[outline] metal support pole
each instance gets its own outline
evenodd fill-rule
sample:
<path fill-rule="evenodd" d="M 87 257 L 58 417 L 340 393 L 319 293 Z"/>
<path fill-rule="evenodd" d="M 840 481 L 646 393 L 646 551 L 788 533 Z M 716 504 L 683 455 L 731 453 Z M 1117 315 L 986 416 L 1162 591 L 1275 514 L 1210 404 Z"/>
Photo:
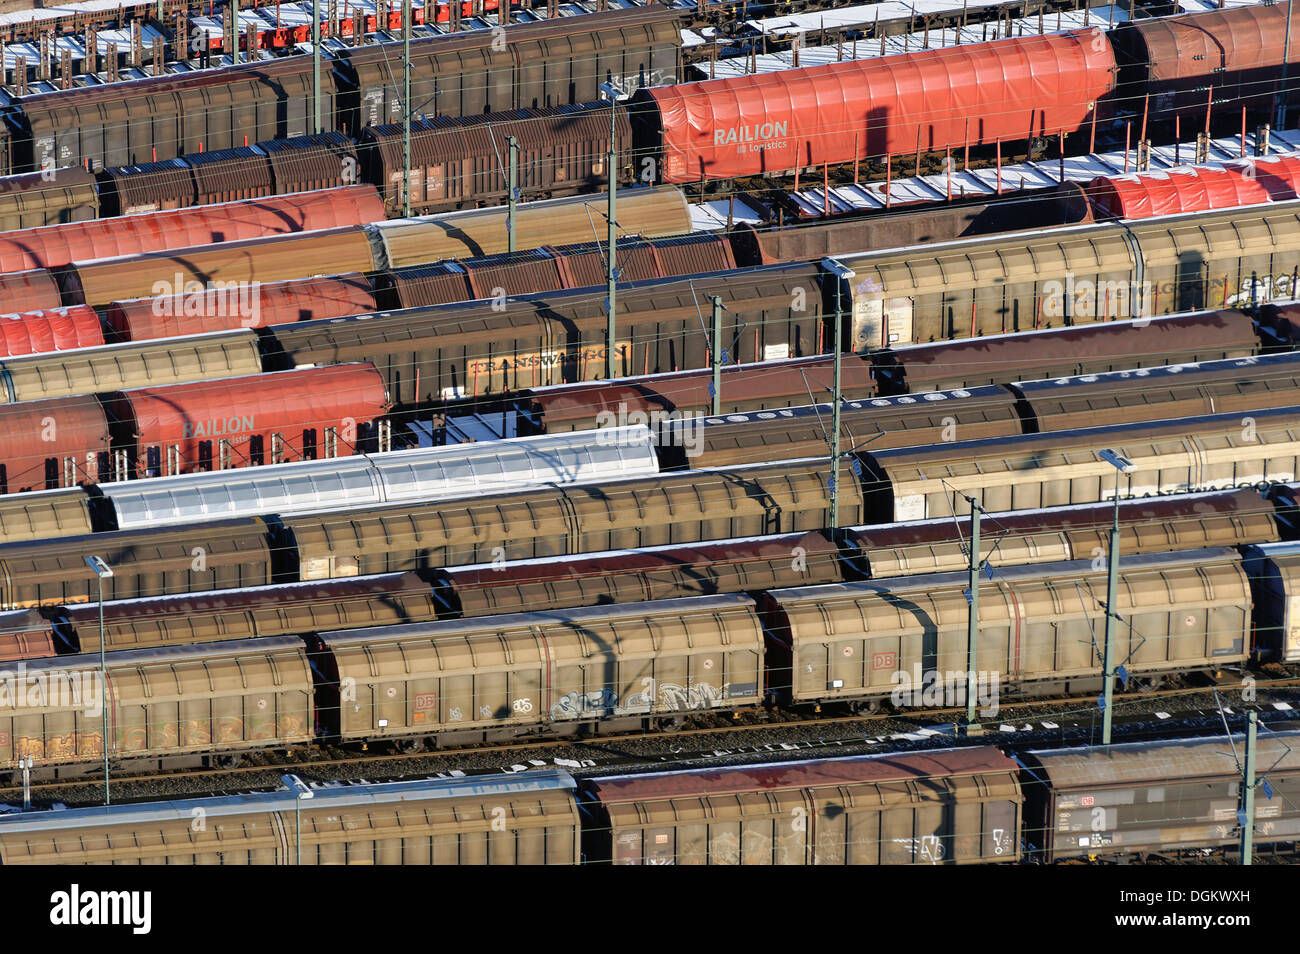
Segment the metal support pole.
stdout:
<path fill-rule="evenodd" d="M 1257 739 L 1257 713 L 1253 710 L 1248 713 L 1247 736 L 1244 757 L 1244 776 L 1242 794 L 1242 809 L 1243 815 L 1240 840 L 1241 864 L 1248 866 L 1253 864 L 1253 834 L 1255 819 L 1256 757 Z"/>
<path fill-rule="evenodd" d="M 320 0 L 313 0 L 312 5 L 313 88 L 313 132 L 318 135 L 323 132 L 321 101 L 321 59 Z"/>
<path fill-rule="evenodd" d="M 109 702 L 106 669 L 103 600 L 103 577 L 98 575 L 98 621 L 101 688 L 101 733 L 103 756 L 104 788 L 104 805 L 111 805 L 110 784 L 108 726 L 107 711 Z"/>
<path fill-rule="evenodd" d="M 616 255 L 617 228 L 616 219 L 617 167 L 616 140 L 616 114 L 617 104 L 616 91 L 612 87 L 606 92 L 610 99 L 610 135 L 607 165 L 609 183 L 608 190 L 607 281 L 606 378 L 616 378 L 616 290 L 617 278 Z"/>
<path fill-rule="evenodd" d="M 303 799 L 309 799 L 313 797 L 313 791 L 299 776 L 292 774 L 281 775 L 281 783 L 290 791 L 294 793 L 295 799 L 295 830 L 296 864 L 300 867 L 302 862 L 301 839 L 301 803 Z"/>
<path fill-rule="evenodd" d="M 839 529 L 839 507 L 841 460 L 842 364 L 842 325 L 843 311 L 841 298 L 838 287 L 835 296 L 834 323 L 833 379 L 832 396 L 833 402 L 831 448 L 831 462 L 832 486 L 830 506 L 830 528 L 833 534 Z"/>
<path fill-rule="evenodd" d="M 854 272 L 833 258 L 822 259 L 822 268 L 835 278 L 833 297 L 833 338 L 832 342 L 833 362 L 832 410 L 831 459 L 829 526 L 833 535 L 838 531 L 841 451 L 842 371 L 843 330 L 843 294 L 848 284 L 855 276 Z"/>
<path fill-rule="evenodd" d="M 976 705 L 977 697 L 977 681 L 976 676 L 979 605 L 980 537 L 982 510 L 980 505 L 971 500 L 971 529 L 970 542 L 967 651 L 966 730 L 978 729 Z"/>
<path fill-rule="evenodd" d="M 1113 700 L 1115 674 L 1114 657 L 1114 625 L 1116 617 L 1120 540 L 1118 519 L 1119 481 L 1120 470 L 1116 470 L 1113 516 L 1109 545 L 1106 611 L 1104 630 L 1103 669 L 1104 688 L 1102 744 L 1109 747 L 1112 738 Z"/>
<path fill-rule="evenodd" d="M 23 810 L 27 812 L 31 808 L 30 785 L 30 773 L 34 763 L 33 757 L 29 755 L 24 759 L 19 760 L 22 767 Z"/>
<path fill-rule="evenodd" d="M 411 64 L 410 53 L 411 31 L 411 0 L 403 0 L 403 96 L 402 100 L 403 116 L 403 216 L 411 217 Z"/>
<path fill-rule="evenodd" d="M 508 251 L 512 253 L 516 251 L 517 246 L 516 225 L 517 205 L 519 196 L 518 181 L 519 147 L 516 137 L 511 136 L 508 140 L 508 208 L 507 224 L 508 234 Z"/>
<path fill-rule="evenodd" d="M 723 308 L 721 298 L 714 295 L 711 300 L 712 304 L 712 342 L 711 346 L 712 380 L 712 413 L 715 417 L 721 414 L 722 397 L 721 392 L 722 350 L 722 312 Z"/>
<path fill-rule="evenodd" d="M 1281 72 L 1280 92 L 1274 126 L 1280 130 L 1285 130 L 1285 119 L 1287 108 L 1287 101 L 1288 63 L 1290 55 L 1293 3 L 1288 3 Z"/>

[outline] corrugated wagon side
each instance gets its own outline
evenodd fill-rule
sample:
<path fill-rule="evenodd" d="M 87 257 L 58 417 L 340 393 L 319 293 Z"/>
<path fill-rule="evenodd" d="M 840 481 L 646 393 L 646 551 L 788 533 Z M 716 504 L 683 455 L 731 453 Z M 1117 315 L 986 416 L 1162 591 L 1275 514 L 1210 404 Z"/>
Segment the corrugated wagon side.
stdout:
<path fill-rule="evenodd" d="M 869 756 L 587 779 L 581 785 L 586 859 L 633 865 L 787 865 L 968 864 L 1019 861 L 1020 787 L 1015 763 L 995 749 L 989 747 L 902 755 Z"/>

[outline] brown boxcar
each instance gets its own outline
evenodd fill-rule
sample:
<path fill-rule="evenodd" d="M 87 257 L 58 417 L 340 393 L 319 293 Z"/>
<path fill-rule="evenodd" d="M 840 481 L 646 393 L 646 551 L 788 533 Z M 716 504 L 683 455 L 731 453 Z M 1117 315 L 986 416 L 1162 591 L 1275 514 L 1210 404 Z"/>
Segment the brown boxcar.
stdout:
<path fill-rule="evenodd" d="M 108 650 L 121 650 L 171 644 L 199 643 L 258 636 L 297 635 L 323 630 L 378 626 L 437 619 L 448 611 L 431 583 L 414 572 L 353 578 L 181 594 L 135 600 L 110 601 L 104 605 L 104 633 Z M 50 613 L 62 640 L 85 653 L 99 651 L 98 605 L 62 606 Z"/>
<path fill-rule="evenodd" d="M 453 567 L 440 574 L 445 586 L 445 602 L 458 616 L 471 617 L 511 612 L 527 606 L 529 611 L 740 592 L 841 581 L 844 576 L 835 546 L 820 531 L 801 534 L 773 535 L 681 546 L 647 548 L 566 558 Z"/>
<path fill-rule="evenodd" d="M 358 184 L 360 169 L 355 145 L 350 137 L 338 132 L 327 132 L 320 134 L 259 142 L 256 147 L 266 153 L 271 168 L 276 194 L 284 194 Z"/>
<path fill-rule="evenodd" d="M 115 572 L 104 581 L 105 600 L 143 597 L 271 584 L 271 551 L 268 543 L 266 522 L 257 517 L 212 522 L 191 530 L 160 528 L 138 531 L 120 531 L 62 538 L 58 540 L 0 544 L 0 610 L 89 602 L 98 598 L 97 578 L 83 558 L 89 554 L 99 555 Z"/>
<path fill-rule="evenodd" d="M 166 160 L 119 166 L 102 170 L 97 176 L 102 196 L 107 205 L 105 214 L 128 215 L 193 207 L 197 202 L 196 190 L 192 168 L 183 158 L 174 158 Z"/>
<path fill-rule="evenodd" d="M 291 636 L 114 653 L 106 658 L 107 687 L 101 692 L 99 655 L 66 656 L 28 662 L 17 680 L 26 691 L 39 684 L 45 689 L 40 707 L 23 705 L 30 693 L 0 704 L 0 769 L 14 769 L 19 759 L 30 756 L 44 768 L 65 766 L 94 771 L 105 753 L 100 706 L 108 706 L 109 758 L 128 760 L 186 755 L 208 755 L 262 748 L 280 748 L 309 742 L 313 739 L 312 678 L 303 642 Z"/>
<path fill-rule="evenodd" d="M 874 450 L 901 447 L 922 447 L 936 443 L 1011 436 L 1023 433 L 1022 415 L 1015 396 L 1005 387 L 984 387 L 953 392 L 930 392 L 920 396 L 877 397 L 865 400 L 841 402 L 841 426 L 846 448 Z M 797 407 L 755 411 L 699 419 L 667 420 L 658 427 L 660 455 L 668 466 L 703 468 L 823 456 L 828 453 L 833 404 L 802 405 Z"/>
<path fill-rule="evenodd" d="M 604 247 L 590 242 L 492 255 L 393 270 L 385 277 L 397 296 L 396 307 L 442 304 L 563 289 L 596 287 L 606 282 L 607 270 Z M 631 237 L 617 240 L 617 264 L 621 283 L 734 269 L 735 264 L 725 237 L 703 234 L 673 238 L 647 240 Z"/>
<path fill-rule="evenodd" d="M 1120 744 L 1115 746 L 1028 751 L 1024 756 L 1025 829 L 1032 857 L 1048 862 L 1128 856 L 1140 859 L 1150 856 L 1172 859 L 1185 852 L 1194 852 L 1201 862 L 1204 850 L 1238 845 L 1241 772 L 1236 768 L 1245 737 L 1237 734 L 1231 738 L 1202 738 Z M 1296 808 L 1300 792 L 1300 732 L 1261 732 L 1255 755 L 1258 765 L 1266 766 L 1273 797 L 1256 800 L 1255 846 L 1294 841 L 1300 833 L 1300 813 Z"/>
<path fill-rule="evenodd" d="M 27 355 L 2 359 L 4 388 L 0 388 L 0 402 L 26 402 L 81 395 L 87 396 L 152 383 L 159 385 L 258 374 L 263 370 L 255 333 L 247 329 L 188 336 L 182 343 L 159 341 L 127 342 L 41 355 Z"/>
<path fill-rule="evenodd" d="M 277 578 L 287 581 L 386 573 L 492 561 L 526 559 L 822 529 L 827 522 L 827 488 L 817 465 L 799 462 L 611 481 L 599 484 L 542 488 L 455 501 L 364 507 L 341 513 L 330 512 L 285 516 L 277 546 Z M 846 525 L 861 522 L 858 486 L 847 482 L 840 495 L 840 513 Z"/>
<path fill-rule="evenodd" d="M 35 609 L 0 613 L 0 663 L 53 656 L 57 652 L 51 624 Z"/>
<path fill-rule="evenodd" d="M 713 709 L 756 705 L 763 696 L 763 636 L 753 599 L 735 594 L 406 625 L 319 634 L 314 660 L 323 675 L 317 708 L 327 732 L 348 741 L 435 736 L 439 739 L 504 737 L 541 730 L 571 732 L 581 723 L 636 724 Z M 353 692 L 339 704 L 338 686 L 349 680 Z"/>
<path fill-rule="evenodd" d="M 1112 371 L 1256 355 L 1263 349 L 1254 319 L 1242 311 L 1226 310 L 1131 321 L 1122 321 L 898 348 L 871 356 L 874 371 L 884 393 L 894 394 Z"/>
<path fill-rule="evenodd" d="M 855 447 L 875 451 L 899 447 L 918 447 L 942 441 L 970 441 L 1028 433 L 1042 433 L 1239 412 L 1248 416 L 1255 411 L 1300 405 L 1300 354 L 1255 356 L 1248 363 L 1234 360 L 1024 382 L 998 387 L 989 386 L 842 402 L 842 426 Z M 710 467 L 813 456 L 826 453 L 831 404 L 820 404 L 730 414 L 698 420 L 667 420 L 659 425 L 661 455 L 670 466 Z"/>
<path fill-rule="evenodd" d="M 119 299 L 176 295 L 190 288 L 228 290 L 228 294 L 245 294 L 255 284 L 358 271 L 371 272 L 377 267 L 366 227 L 349 226 L 114 258 L 73 263 L 59 275 L 67 301 L 102 307 Z"/>
<path fill-rule="evenodd" d="M 864 756 L 590 778 L 581 783 L 584 814 L 584 849 L 588 861 L 654 865 L 781 865 L 972 864 L 1020 860 L 1021 793 L 1016 763 L 991 746 L 893 755 Z"/>
<path fill-rule="evenodd" d="M 1119 508 L 1121 553 L 1127 555 L 1276 542 L 1279 538 L 1279 520 L 1271 503 L 1254 490 L 1230 491 L 1120 500 Z M 980 549 L 986 559 L 993 556 L 999 565 L 1092 559 L 1105 555 L 1114 512 L 1112 502 L 999 514 L 990 517 L 996 532 L 983 534 Z M 865 577 L 880 578 L 964 570 L 969 566 L 969 524 L 949 517 L 927 520 L 847 529 L 846 546 Z"/>
<path fill-rule="evenodd" d="M 1130 21 L 1118 25 L 1108 34 L 1119 62 L 1120 85 L 1116 92 L 1130 110 L 1142 106 L 1144 92 L 1154 91 L 1149 106 L 1155 116 L 1168 120 L 1174 111 L 1186 108 L 1204 112 L 1212 86 L 1214 102 L 1229 107 L 1270 108 L 1281 87 L 1282 66 L 1300 62 L 1300 33 L 1289 30 L 1292 0 L 1279 0 L 1273 3 Z"/>
<path fill-rule="evenodd" d="M 966 495 L 974 496 L 988 512 L 1023 510 L 1109 500 L 1115 492 L 1116 469 L 1096 454 L 1107 447 L 1132 460 L 1136 469 L 1118 487 L 1123 496 L 1161 495 L 1250 486 L 1295 479 L 1300 466 L 1300 407 L 1287 407 L 1250 412 L 1246 417 L 1239 412 L 1168 421 L 1162 420 L 968 442 L 952 442 L 923 447 L 863 451 L 869 522 L 907 521 L 970 513 Z"/>
<path fill-rule="evenodd" d="M 713 376 L 709 369 L 653 375 L 615 382 L 587 382 L 530 389 L 516 401 L 521 433 L 557 433 L 595 428 L 603 421 L 638 413 L 649 415 L 678 411 L 682 414 L 711 413 L 713 396 L 708 391 Z M 729 413 L 788 407 L 829 392 L 833 383 L 833 357 L 827 355 L 722 367 L 722 412 Z M 846 400 L 857 400 L 874 397 L 878 391 L 869 360 L 856 354 L 843 356 L 841 390 Z"/>
<path fill-rule="evenodd" d="M 277 194 L 271 168 L 265 153 L 248 145 L 230 148 L 207 151 L 185 157 L 194 180 L 198 205 L 268 197 Z"/>
<path fill-rule="evenodd" d="M 598 17 L 583 16 L 509 25 L 499 43 L 495 31 L 477 30 L 416 39 L 411 42 L 412 78 L 411 95 L 422 115 L 459 117 L 494 112 L 592 102 L 600 98 L 599 85 L 611 79 L 627 92 L 641 86 L 676 82 L 681 41 L 678 11 L 656 6 L 601 12 Z M 356 80 L 360 98 L 359 127 L 401 120 L 402 81 L 400 68 L 401 46 L 384 42 L 349 50 L 343 55 Z"/>
<path fill-rule="evenodd" d="M 501 203 L 508 196 L 509 140 L 514 137 L 519 147 L 518 186 L 520 198 L 542 198 L 594 191 L 608 184 L 607 158 L 610 146 L 609 104 L 587 103 L 581 105 L 512 111 L 456 118 L 419 119 L 411 124 L 411 210 L 419 214 Z M 366 128 L 359 137 L 365 181 L 380 185 L 389 214 L 400 215 L 404 211 L 403 127 L 397 122 Z M 615 147 L 619 156 L 630 157 L 631 133 L 624 110 L 615 110 Z"/>
<path fill-rule="evenodd" d="M 1028 404 L 1034 426 L 1040 433 L 1152 420 L 1181 418 L 1236 411 L 1245 413 L 1300 404 L 1300 353 L 1256 356 L 1247 361 L 1229 360 L 1103 373 L 1063 379 L 1059 378 L 1011 384 L 1007 387 Z"/>
<path fill-rule="evenodd" d="M 0 230 L 5 231 L 93 219 L 100 215 L 100 203 L 94 175 L 83 168 L 74 166 L 65 168 L 0 177 Z"/>
<path fill-rule="evenodd" d="M 775 687 L 797 705 L 841 701 L 857 705 L 888 702 L 901 707 L 926 708 L 963 705 L 969 669 L 967 573 L 948 573 L 769 591 L 766 596 L 769 649 L 767 664 Z M 987 719 L 1012 695 L 1084 690 L 1101 684 L 1101 646 L 1092 635 L 1101 629 L 1105 617 L 1107 573 L 1100 560 L 999 567 L 993 580 L 981 584 L 976 654 L 980 675 L 978 704 Z M 1250 653 L 1251 603 L 1249 581 L 1235 550 L 1209 549 L 1124 557 L 1116 610 L 1120 617 L 1114 637 L 1115 652 L 1133 678 L 1156 682 L 1169 675 L 1244 663 Z"/>
<path fill-rule="evenodd" d="M 852 311 L 852 348 L 871 350 L 899 345 L 1176 313 L 1203 309 L 1253 306 L 1266 295 L 1259 288 L 1281 288 L 1300 266 L 1300 200 L 1237 209 L 1183 214 L 1125 223 L 1108 223 L 964 240 L 917 249 L 876 252 L 840 260 L 854 275 L 844 296 Z"/>
<path fill-rule="evenodd" d="M 0 816 L 0 864 L 7 866 L 38 864 L 303 865 L 571 865 L 579 863 L 579 821 L 571 776 L 553 769 L 509 776 L 433 779 L 314 788 L 311 800 L 297 800 L 294 793 L 275 792 Z M 207 823 L 195 832 L 194 818 L 205 818 Z"/>
<path fill-rule="evenodd" d="M 395 268 L 508 252 L 509 247 L 507 223 L 509 207 L 500 206 L 377 223 L 374 228 L 383 247 L 386 267 Z M 576 196 L 525 203 L 516 208 L 516 249 L 521 250 L 551 245 L 598 241 L 606 234 L 607 195 Z M 617 223 L 622 234 L 651 238 L 680 235 L 693 231 L 689 208 L 683 193 L 671 187 L 621 189 L 617 202 Z"/>
<path fill-rule="evenodd" d="M 308 134 L 312 108 L 312 57 L 293 56 L 179 75 L 169 75 L 29 95 L 15 100 L 17 108 L 6 117 L 14 127 L 16 171 L 37 171 L 48 158 L 54 165 L 85 166 L 97 170 L 243 146 L 253 142 Z M 322 70 L 322 110 L 326 117 L 334 116 L 338 86 L 333 70 Z"/>
<path fill-rule="evenodd" d="M 1081 186 L 1071 183 L 1056 188 L 1012 196 L 896 210 L 795 225 L 773 229 L 742 224 L 731 234 L 738 264 L 761 265 L 795 261 L 817 261 L 823 257 L 907 247 L 993 233 L 1088 223 L 1093 221 L 1093 212 Z"/>

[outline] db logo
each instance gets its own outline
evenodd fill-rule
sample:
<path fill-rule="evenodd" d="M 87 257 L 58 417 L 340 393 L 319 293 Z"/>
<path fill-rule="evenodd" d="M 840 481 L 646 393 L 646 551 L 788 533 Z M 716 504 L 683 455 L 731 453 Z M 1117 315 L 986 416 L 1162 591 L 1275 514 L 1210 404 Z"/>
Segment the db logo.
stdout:
<path fill-rule="evenodd" d="M 897 666 L 897 653 L 893 652 L 881 652 L 872 654 L 872 668 L 874 671 L 889 670 L 894 670 Z"/>
<path fill-rule="evenodd" d="M 1092 807 L 1095 803 L 1095 797 L 1090 795 L 1086 796 L 1082 796 L 1080 800 L 1081 807 Z"/>
<path fill-rule="evenodd" d="M 415 710 L 432 710 L 435 706 L 435 694 L 431 693 L 424 693 L 415 695 Z"/>

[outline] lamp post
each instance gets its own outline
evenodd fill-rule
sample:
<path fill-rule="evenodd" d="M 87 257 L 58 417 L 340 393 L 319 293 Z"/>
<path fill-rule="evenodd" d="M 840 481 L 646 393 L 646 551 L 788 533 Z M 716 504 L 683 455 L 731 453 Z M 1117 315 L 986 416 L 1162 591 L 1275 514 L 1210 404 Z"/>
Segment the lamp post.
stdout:
<path fill-rule="evenodd" d="M 1113 516 L 1109 545 L 1106 608 L 1103 655 L 1103 714 L 1102 745 L 1111 745 L 1113 698 L 1115 672 L 1114 657 L 1114 624 L 1118 615 L 1116 611 L 1120 541 L 1118 520 L 1119 480 L 1120 474 L 1131 474 L 1136 468 L 1132 462 L 1110 449 L 1102 449 L 1097 455 L 1115 468 L 1115 482 Z"/>
<path fill-rule="evenodd" d="M 113 577 L 114 572 L 103 559 L 97 556 L 85 556 L 84 561 L 97 576 L 98 592 L 98 615 L 101 697 L 101 735 L 103 755 L 104 797 L 105 806 L 111 804 L 110 791 L 109 748 L 107 711 L 109 704 L 109 700 L 106 671 L 103 601 L 103 587 L 105 579 Z"/>
<path fill-rule="evenodd" d="M 296 853 L 296 865 L 301 867 L 301 800 L 312 798 L 314 794 L 308 785 L 296 774 L 286 774 L 281 776 L 281 782 L 295 796 L 296 833 L 295 837 Z"/>
<path fill-rule="evenodd" d="M 617 188 L 616 117 L 617 101 L 622 92 L 614 82 L 606 82 L 599 85 L 600 93 L 610 101 L 610 136 L 607 160 L 609 184 L 608 191 L 607 285 L 606 376 L 610 380 L 616 377 L 615 366 L 616 333 L 615 324 L 617 268 L 616 263 L 616 198 Z"/>
<path fill-rule="evenodd" d="M 855 272 L 833 258 L 823 258 L 822 265 L 836 280 L 832 291 L 833 311 L 833 360 L 831 458 L 830 499 L 829 523 L 833 537 L 838 532 L 841 449 L 842 356 L 843 346 L 843 293 L 855 276 Z"/>

